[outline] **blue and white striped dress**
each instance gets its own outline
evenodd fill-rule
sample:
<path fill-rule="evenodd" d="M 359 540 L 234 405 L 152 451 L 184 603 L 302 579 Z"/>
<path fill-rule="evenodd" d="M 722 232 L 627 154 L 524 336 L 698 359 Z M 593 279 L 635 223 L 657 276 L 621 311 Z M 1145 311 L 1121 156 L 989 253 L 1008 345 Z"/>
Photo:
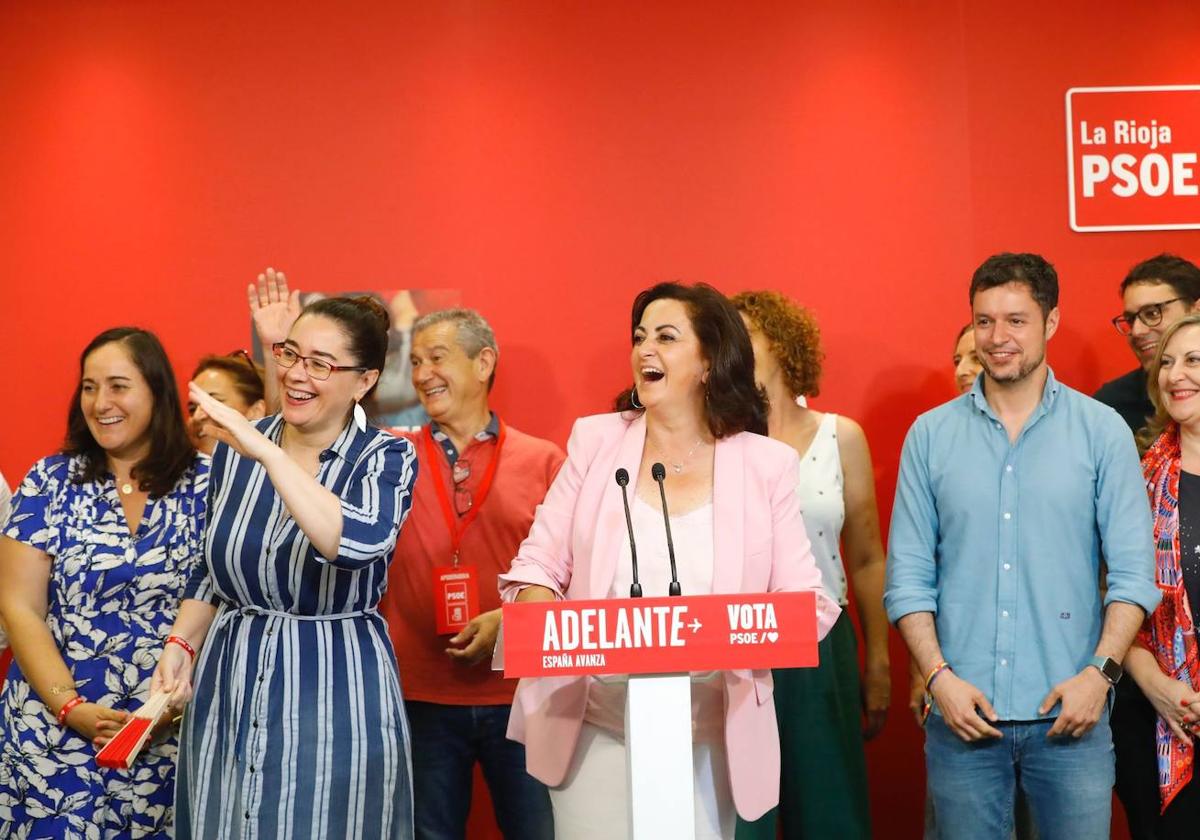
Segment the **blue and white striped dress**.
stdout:
<path fill-rule="evenodd" d="M 320 459 L 318 481 L 342 499 L 343 529 L 338 558 L 330 561 L 318 554 L 285 507 L 262 466 L 221 444 L 214 454 L 210 477 L 209 524 L 205 538 L 206 564 L 193 579 L 185 596 L 218 604 L 218 612 L 196 663 L 195 695 L 183 720 L 176 797 L 177 838 L 412 838 L 413 827 L 409 738 L 395 661 L 384 620 L 377 613 L 399 529 L 409 511 L 417 464 L 412 444 L 372 427 L 360 432 L 351 422 Z M 278 444 L 284 423 L 278 415 L 259 421 L 258 428 Z"/>

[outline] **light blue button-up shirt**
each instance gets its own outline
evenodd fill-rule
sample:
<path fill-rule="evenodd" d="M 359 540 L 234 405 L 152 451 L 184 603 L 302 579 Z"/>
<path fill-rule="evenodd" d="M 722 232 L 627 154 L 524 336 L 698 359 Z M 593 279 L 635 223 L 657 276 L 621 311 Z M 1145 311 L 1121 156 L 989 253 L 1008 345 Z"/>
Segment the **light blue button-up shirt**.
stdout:
<path fill-rule="evenodd" d="M 1086 668 L 1100 637 L 1103 619 L 1100 595 L 1101 563 L 1107 564 L 1107 593 L 1103 602 L 1124 601 L 1151 611 L 1161 598 L 1155 583 L 1151 515 L 1134 441 L 1121 417 L 1112 409 L 1058 382 L 1050 371 L 1040 403 L 1025 424 L 1015 444 L 983 395 L 981 374 L 971 391 L 917 418 L 904 442 L 890 533 L 885 606 L 892 623 L 909 613 L 933 612 L 942 653 L 956 674 L 984 692 L 1002 721 L 1038 720 L 1038 707 L 1054 685 Z"/>

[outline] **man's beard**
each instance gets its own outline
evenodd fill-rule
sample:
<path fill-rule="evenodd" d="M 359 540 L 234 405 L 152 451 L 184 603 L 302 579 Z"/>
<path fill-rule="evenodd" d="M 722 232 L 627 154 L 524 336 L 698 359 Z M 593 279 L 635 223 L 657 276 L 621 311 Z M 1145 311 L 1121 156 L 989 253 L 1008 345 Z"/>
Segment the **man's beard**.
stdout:
<path fill-rule="evenodd" d="M 986 376 L 999 384 L 1015 384 L 1024 380 L 1045 361 L 1045 353 L 1043 349 L 1042 354 L 1032 359 L 1024 359 L 1017 367 L 1016 372 L 1002 377 L 996 375 L 991 368 L 987 353 L 982 354 L 980 360 Z"/>

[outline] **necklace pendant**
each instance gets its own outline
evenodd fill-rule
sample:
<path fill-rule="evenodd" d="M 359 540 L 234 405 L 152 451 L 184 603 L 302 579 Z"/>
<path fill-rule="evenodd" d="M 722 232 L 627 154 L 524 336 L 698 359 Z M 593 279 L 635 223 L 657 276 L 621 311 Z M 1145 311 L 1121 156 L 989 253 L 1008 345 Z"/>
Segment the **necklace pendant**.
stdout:
<path fill-rule="evenodd" d="M 122 484 L 120 488 L 121 492 L 125 495 L 129 495 L 133 493 L 134 489 L 131 483 L 127 482 Z"/>
<path fill-rule="evenodd" d="M 672 463 L 671 465 L 673 469 L 676 474 L 681 474 L 683 470 L 683 464 Z"/>

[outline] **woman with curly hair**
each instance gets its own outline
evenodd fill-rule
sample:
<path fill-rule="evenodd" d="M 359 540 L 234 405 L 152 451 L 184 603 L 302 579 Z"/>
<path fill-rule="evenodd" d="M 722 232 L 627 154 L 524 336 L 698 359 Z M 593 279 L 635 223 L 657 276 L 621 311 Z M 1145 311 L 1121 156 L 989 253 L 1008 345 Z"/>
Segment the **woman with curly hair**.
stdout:
<path fill-rule="evenodd" d="M 755 378 L 768 395 L 768 435 L 790 445 L 802 456 L 799 485 L 802 513 L 827 594 L 845 608 L 849 584 L 853 586 L 866 646 L 865 671 L 859 680 L 856 636 L 846 610 L 819 646 L 819 668 L 775 670 L 775 696 L 781 742 L 782 763 L 780 807 L 753 823 L 739 822 L 737 838 L 775 838 L 778 818 L 788 838 L 870 838 L 864 740 L 876 736 L 884 724 L 890 697 L 887 620 L 882 605 L 885 556 L 881 544 L 870 451 L 862 428 L 850 418 L 808 409 L 803 398 L 817 396 L 823 356 L 818 326 L 810 313 L 778 292 L 752 291 L 731 298 L 748 326 L 755 357 Z"/>

